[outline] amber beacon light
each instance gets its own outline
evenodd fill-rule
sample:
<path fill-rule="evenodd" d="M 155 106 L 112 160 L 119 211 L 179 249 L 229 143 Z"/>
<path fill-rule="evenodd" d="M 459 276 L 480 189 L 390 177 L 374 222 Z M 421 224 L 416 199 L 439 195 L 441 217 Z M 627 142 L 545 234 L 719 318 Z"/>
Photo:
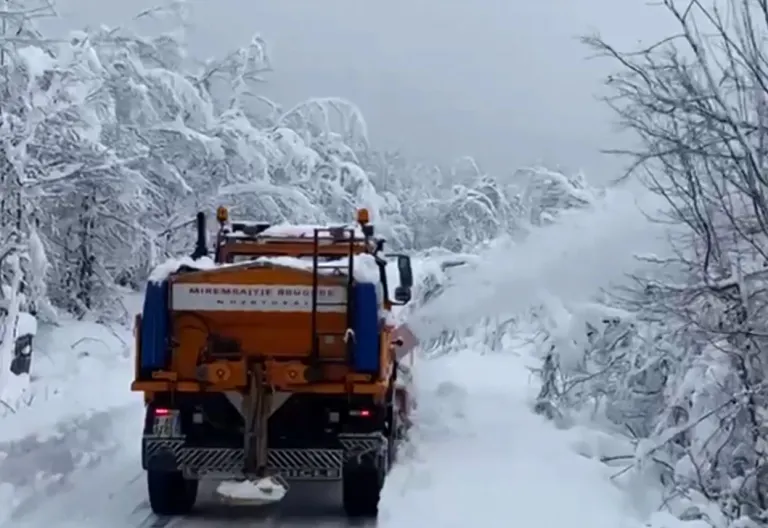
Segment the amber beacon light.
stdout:
<path fill-rule="evenodd" d="M 217 221 L 222 224 L 227 222 L 229 217 L 228 209 L 223 206 L 221 206 L 217 208 L 216 215 Z"/>
<path fill-rule="evenodd" d="M 370 221 L 370 217 L 369 212 L 366 208 L 362 208 L 357 210 L 357 222 L 362 225 L 367 225 Z"/>

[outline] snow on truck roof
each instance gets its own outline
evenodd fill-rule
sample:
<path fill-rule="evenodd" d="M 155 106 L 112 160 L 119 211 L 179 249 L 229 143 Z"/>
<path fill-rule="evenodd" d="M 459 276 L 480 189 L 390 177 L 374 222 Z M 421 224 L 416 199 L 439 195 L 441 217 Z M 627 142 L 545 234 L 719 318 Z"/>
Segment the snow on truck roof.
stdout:
<path fill-rule="evenodd" d="M 312 239 L 316 228 L 322 230 L 319 234 L 319 238 L 331 238 L 331 230 L 344 230 L 344 238 L 348 239 L 348 234 L 351 229 L 354 233 L 354 239 L 365 240 L 365 235 L 359 225 L 347 225 L 343 224 L 333 225 L 309 225 L 281 224 L 269 226 L 261 222 L 233 220 L 231 223 L 232 227 L 232 231 L 227 235 L 235 237 L 242 236 L 250 237 L 255 236 L 267 238 L 283 238 L 288 239 L 303 238 Z M 258 232 L 254 234 L 247 232 L 242 228 L 251 229 L 258 229 Z"/>
<path fill-rule="evenodd" d="M 157 283 L 166 280 L 183 267 L 190 268 L 199 271 L 215 269 L 224 269 L 277 266 L 312 272 L 313 264 L 311 260 L 287 256 L 261 257 L 255 255 L 252 260 L 234 263 L 216 264 L 208 256 L 195 260 L 189 257 L 185 257 L 178 259 L 171 259 L 157 266 L 150 275 L 149 281 Z M 380 280 L 380 273 L 375 256 L 368 254 L 361 254 L 353 256 L 353 275 L 356 282 L 378 284 Z M 321 275 L 332 275 L 346 272 L 347 256 L 339 259 L 322 262 L 317 272 Z M 329 268 L 333 264 L 339 267 Z"/>
<path fill-rule="evenodd" d="M 218 267 L 216 263 L 209 257 L 202 257 L 198 259 L 194 259 L 188 256 L 178 258 L 171 258 L 156 266 L 150 274 L 149 281 L 155 283 L 160 283 L 166 280 L 173 274 L 183 267 L 187 267 L 199 271 L 213 269 Z"/>

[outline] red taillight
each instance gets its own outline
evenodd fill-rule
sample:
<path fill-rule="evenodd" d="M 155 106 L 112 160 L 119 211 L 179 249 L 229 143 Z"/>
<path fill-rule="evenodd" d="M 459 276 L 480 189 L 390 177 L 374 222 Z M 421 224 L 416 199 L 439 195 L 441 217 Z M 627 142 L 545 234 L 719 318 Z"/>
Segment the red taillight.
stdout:
<path fill-rule="evenodd" d="M 370 410 L 366 409 L 364 409 L 360 411 L 359 415 L 362 417 L 370 417 L 371 413 Z"/>
<path fill-rule="evenodd" d="M 181 425 L 179 417 L 179 410 L 176 409 L 160 407 L 161 408 L 155 408 L 152 421 L 152 431 L 155 436 L 167 438 L 181 437 Z"/>

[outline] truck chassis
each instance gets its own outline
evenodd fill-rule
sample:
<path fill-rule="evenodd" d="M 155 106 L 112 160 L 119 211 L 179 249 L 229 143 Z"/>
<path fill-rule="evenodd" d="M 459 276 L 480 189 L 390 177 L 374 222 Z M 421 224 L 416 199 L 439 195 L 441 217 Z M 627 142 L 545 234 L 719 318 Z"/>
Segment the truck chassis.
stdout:
<path fill-rule="evenodd" d="M 343 508 L 350 517 L 375 516 L 378 511 L 379 494 L 385 478 L 395 458 L 398 442 L 405 434 L 396 398 L 390 398 L 386 405 L 375 405 L 372 398 L 360 395 L 289 394 L 269 416 L 266 429 L 266 457 L 262 467 L 249 460 L 247 421 L 224 393 L 169 393 L 156 395 L 147 408 L 142 444 L 142 466 L 147 471 L 150 502 L 154 512 L 169 515 L 179 515 L 189 512 L 195 503 L 198 481 L 204 478 L 221 480 L 262 478 L 269 475 L 287 483 L 301 481 L 342 481 Z"/>

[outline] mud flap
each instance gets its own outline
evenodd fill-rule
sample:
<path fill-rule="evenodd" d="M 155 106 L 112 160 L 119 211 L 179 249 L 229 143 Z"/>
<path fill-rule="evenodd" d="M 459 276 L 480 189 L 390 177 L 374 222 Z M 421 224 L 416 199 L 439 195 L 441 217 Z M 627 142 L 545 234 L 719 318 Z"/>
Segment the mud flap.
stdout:
<path fill-rule="evenodd" d="M 376 467 L 384 461 L 388 459 L 387 452 L 388 447 L 387 438 L 381 433 L 376 433 L 354 434 L 351 433 L 339 435 L 339 441 L 344 447 L 344 467 L 359 466 Z"/>

